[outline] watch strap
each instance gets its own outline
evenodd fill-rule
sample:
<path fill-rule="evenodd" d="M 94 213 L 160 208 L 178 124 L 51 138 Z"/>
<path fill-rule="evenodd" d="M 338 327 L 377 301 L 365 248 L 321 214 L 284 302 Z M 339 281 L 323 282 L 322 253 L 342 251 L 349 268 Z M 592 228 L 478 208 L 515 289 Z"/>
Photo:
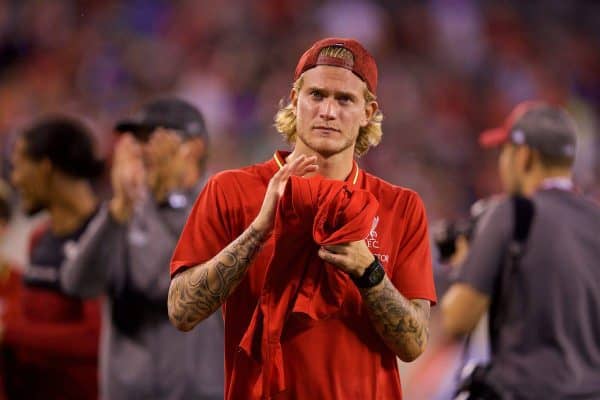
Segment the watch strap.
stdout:
<path fill-rule="evenodd" d="M 358 287 L 363 289 L 373 287 L 377 285 L 384 279 L 385 275 L 385 271 L 379 259 L 375 256 L 374 260 L 365 270 L 362 276 L 359 277 L 351 276 L 351 278 L 356 285 Z"/>

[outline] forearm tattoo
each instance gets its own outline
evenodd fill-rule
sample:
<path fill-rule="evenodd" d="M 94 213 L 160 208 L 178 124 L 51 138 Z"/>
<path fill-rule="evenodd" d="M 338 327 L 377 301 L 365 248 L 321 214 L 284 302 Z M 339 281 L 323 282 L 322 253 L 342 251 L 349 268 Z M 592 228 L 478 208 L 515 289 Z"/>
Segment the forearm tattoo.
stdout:
<path fill-rule="evenodd" d="M 265 234 L 256 230 L 251 226 L 234 241 L 226 247 L 212 259 L 205 263 L 182 272 L 173 278 L 170 286 L 168 300 L 169 317 L 175 326 L 182 330 L 190 330 L 198 323 L 209 316 L 220 307 L 244 276 L 249 265 L 257 253 L 265 239 Z"/>
<path fill-rule="evenodd" d="M 429 303 L 425 300 L 415 300 L 411 301 L 402 296 L 387 277 L 381 284 L 372 288 L 361 290 L 364 300 L 370 311 L 369 315 L 377 331 L 387 345 L 404 361 L 410 361 L 414 359 L 424 351 L 429 335 L 428 325 L 429 317 Z"/>

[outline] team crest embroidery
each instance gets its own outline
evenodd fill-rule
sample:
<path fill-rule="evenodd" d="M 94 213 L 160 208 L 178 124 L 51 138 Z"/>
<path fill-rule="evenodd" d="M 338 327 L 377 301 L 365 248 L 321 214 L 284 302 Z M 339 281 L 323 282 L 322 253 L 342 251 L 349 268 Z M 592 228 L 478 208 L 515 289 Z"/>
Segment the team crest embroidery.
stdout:
<path fill-rule="evenodd" d="M 379 222 L 379 216 L 375 216 L 373 220 L 372 226 L 370 232 L 370 237 L 376 239 L 377 239 L 377 235 L 376 228 Z"/>
<path fill-rule="evenodd" d="M 379 247 L 378 234 L 376 231 L 377 226 L 379 222 L 379 216 L 375 216 L 373 220 L 369 235 L 368 236 L 366 240 L 368 248 L 378 249 Z"/>
<path fill-rule="evenodd" d="M 378 234 L 376 230 L 380 220 L 379 216 L 375 216 L 373 220 L 369 235 L 366 239 L 366 242 L 369 249 L 378 251 L 372 253 L 379 258 L 381 262 L 386 263 L 389 261 L 389 254 L 379 254 L 380 244 L 378 238 Z"/>

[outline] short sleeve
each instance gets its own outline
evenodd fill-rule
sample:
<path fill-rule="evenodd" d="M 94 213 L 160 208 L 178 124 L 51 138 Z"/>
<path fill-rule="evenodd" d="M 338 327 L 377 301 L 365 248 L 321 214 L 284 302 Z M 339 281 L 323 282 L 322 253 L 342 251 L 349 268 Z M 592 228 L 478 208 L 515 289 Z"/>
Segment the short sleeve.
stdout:
<path fill-rule="evenodd" d="M 511 236 L 513 222 L 512 207 L 509 198 L 499 202 L 484 214 L 479 222 L 470 247 L 468 255 L 458 274 L 457 282 L 465 283 L 488 296 L 492 295 L 497 278 L 504 261 L 507 249 Z"/>
<path fill-rule="evenodd" d="M 205 262 L 213 257 L 233 240 L 232 229 L 234 214 L 234 208 L 230 205 L 234 196 L 227 196 L 218 180 L 219 174 L 210 179 L 198 197 L 190 213 L 173 254 L 170 265 L 170 273 L 172 277 L 183 268 L 191 267 Z"/>
<path fill-rule="evenodd" d="M 408 199 L 404 214 L 400 219 L 407 224 L 396 257 L 396 264 L 391 277 L 392 282 L 404 296 L 410 299 L 423 299 L 428 300 L 435 304 L 437 300 L 433 278 L 430 242 L 427 219 L 424 205 L 420 197 L 414 192 L 409 192 L 411 197 Z"/>

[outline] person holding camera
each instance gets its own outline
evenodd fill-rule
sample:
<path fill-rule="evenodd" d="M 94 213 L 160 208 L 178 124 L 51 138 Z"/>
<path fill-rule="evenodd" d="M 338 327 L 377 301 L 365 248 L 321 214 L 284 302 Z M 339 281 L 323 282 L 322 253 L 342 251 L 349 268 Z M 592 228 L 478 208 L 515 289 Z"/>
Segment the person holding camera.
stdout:
<path fill-rule="evenodd" d="M 490 312 L 491 363 L 477 367 L 458 392 L 462 399 L 595 399 L 600 398 L 600 269 L 596 264 L 600 256 L 600 208 L 580 195 L 574 188 L 571 175 L 576 143 L 576 126 L 567 112 L 560 108 L 537 102 L 526 102 L 518 106 L 510 115 L 503 127 L 484 132 L 480 139 L 483 146 L 502 146 L 499 162 L 499 171 L 507 196 L 486 212 L 479 223 L 467 257 L 456 279 L 442 300 L 443 325 L 450 334 L 458 335 L 470 333 L 486 310 Z"/>

